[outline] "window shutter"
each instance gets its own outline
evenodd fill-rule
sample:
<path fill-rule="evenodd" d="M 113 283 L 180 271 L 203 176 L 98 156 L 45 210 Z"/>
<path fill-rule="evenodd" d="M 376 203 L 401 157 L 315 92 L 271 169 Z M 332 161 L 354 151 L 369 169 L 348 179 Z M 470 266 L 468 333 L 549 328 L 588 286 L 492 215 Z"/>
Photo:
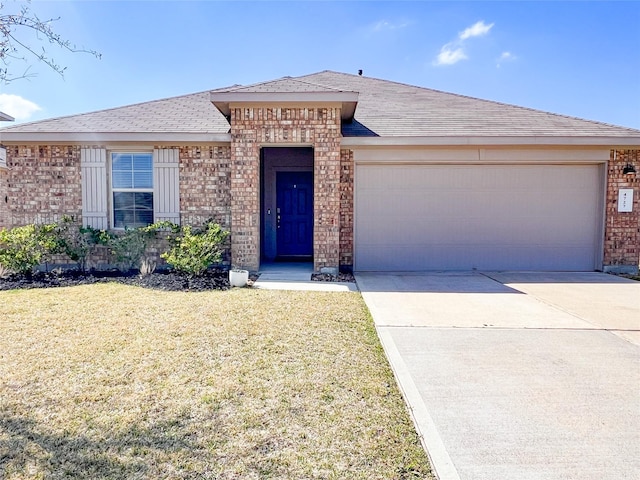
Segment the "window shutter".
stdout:
<path fill-rule="evenodd" d="M 179 179 L 179 149 L 154 149 L 154 184 L 155 188 L 154 201 L 154 221 L 169 221 L 178 224 L 180 223 Z"/>
<path fill-rule="evenodd" d="M 82 209 L 83 225 L 99 229 L 108 229 L 108 224 L 106 154 L 106 150 L 102 148 L 81 148 L 81 155 L 82 199 Z"/>

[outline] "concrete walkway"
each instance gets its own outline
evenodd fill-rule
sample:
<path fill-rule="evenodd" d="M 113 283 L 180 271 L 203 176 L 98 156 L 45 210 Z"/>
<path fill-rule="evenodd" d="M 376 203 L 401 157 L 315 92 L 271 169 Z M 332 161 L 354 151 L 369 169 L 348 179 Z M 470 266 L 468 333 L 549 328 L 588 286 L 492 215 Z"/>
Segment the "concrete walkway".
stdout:
<path fill-rule="evenodd" d="M 376 324 L 377 329 L 439 480 L 530 479 L 640 479 L 640 283 L 599 273 L 470 273 L 411 274 L 359 274 L 356 279 Z"/>
<path fill-rule="evenodd" d="M 358 291 L 356 283 L 340 282 L 328 282 L 312 281 L 313 267 L 312 263 L 303 263 L 283 262 L 281 263 L 268 263 L 261 265 L 259 272 L 260 276 L 253 286 L 253 288 L 279 290 L 331 291 L 338 292 Z"/>

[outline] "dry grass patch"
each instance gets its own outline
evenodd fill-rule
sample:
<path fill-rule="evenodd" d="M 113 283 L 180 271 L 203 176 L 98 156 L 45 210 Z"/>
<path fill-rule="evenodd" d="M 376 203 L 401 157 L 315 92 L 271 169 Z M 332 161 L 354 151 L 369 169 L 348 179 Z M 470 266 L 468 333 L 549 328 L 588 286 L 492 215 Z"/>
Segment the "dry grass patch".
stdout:
<path fill-rule="evenodd" d="M 309 292 L 289 292 L 237 289 L 227 292 L 165 293 L 116 284 L 97 284 L 70 288 L 0 292 L 0 477 L 9 479 L 30 478 L 149 478 L 238 479 L 288 478 L 383 479 L 432 478 L 429 467 L 378 341 L 360 294 Z"/>

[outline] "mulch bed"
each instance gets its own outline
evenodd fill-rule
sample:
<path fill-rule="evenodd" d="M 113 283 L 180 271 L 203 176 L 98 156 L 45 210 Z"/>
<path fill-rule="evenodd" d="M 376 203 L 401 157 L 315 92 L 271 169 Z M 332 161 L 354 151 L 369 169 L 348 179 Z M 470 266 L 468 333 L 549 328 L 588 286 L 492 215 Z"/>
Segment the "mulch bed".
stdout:
<path fill-rule="evenodd" d="M 117 282 L 125 284 L 166 291 L 193 291 L 226 290 L 230 288 L 227 270 L 216 269 L 208 271 L 201 277 L 190 277 L 167 271 L 159 271 L 143 276 L 136 271 L 122 272 L 117 270 L 109 271 L 89 271 L 85 273 L 74 270 L 43 272 L 38 272 L 31 275 L 24 275 L 14 274 L 4 278 L 0 278 L 0 290 L 61 287 L 108 282 Z"/>
<path fill-rule="evenodd" d="M 327 274 L 312 274 L 311 281 L 337 282 L 346 282 L 355 283 L 355 279 L 353 275 L 349 273 L 338 273 L 337 275 Z"/>

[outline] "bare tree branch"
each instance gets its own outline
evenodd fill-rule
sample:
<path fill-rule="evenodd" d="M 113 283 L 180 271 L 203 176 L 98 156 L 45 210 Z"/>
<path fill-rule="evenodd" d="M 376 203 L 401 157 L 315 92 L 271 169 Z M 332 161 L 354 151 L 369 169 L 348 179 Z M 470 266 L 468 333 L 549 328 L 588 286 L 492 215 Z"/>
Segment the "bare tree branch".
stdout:
<path fill-rule="evenodd" d="M 30 31 L 35 34 L 36 41 L 49 43 L 69 52 L 89 54 L 99 59 L 102 55 L 96 51 L 78 47 L 54 31 L 50 25 L 61 18 L 53 18 L 43 21 L 30 9 L 30 0 L 26 0 L 26 3 L 21 6 L 19 13 L 11 14 L 0 14 L 0 83 L 8 83 L 18 79 L 32 77 L 36 75 L 29 72 L 29 65 L 21 75 L 16 75 L 9 71 L 13 66 L 12 61 L 18 60 L 28 64 L 30 58 L 34 58 L 43 63 L 63 77 L 66 68 L 58 64 L 42 45 L 40 52 L 32 45 L 21 37 L 22 33 Z M 4 11 L 4 4 L 0 3 L 0 11 Z"/>

